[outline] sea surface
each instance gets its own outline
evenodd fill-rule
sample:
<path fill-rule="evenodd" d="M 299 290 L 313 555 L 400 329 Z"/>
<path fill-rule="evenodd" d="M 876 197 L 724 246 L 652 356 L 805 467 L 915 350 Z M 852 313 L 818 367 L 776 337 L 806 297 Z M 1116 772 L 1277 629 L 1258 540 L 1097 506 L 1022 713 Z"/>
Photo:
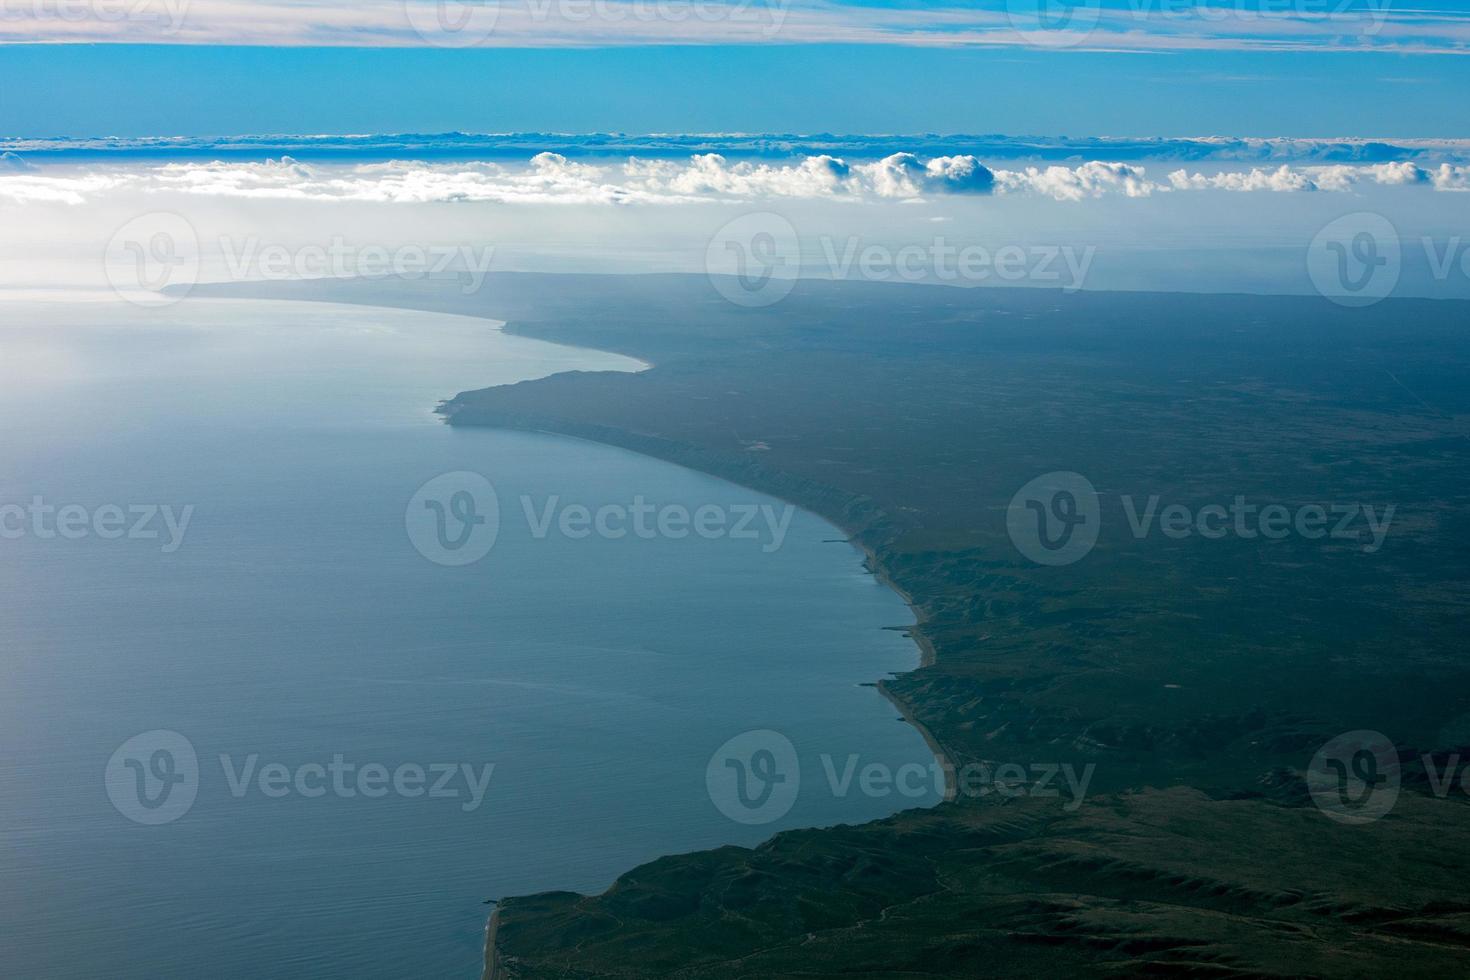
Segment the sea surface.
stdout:
<path fill-rule="evenodd" d="M 908 793 L 832 789 L 827 768 L 932 766 L 924 741 L 868 683 L 916 664 L 909 609 L 863 569 L 860 556 L 829 523 L 797 511 L 783 539 L 726 536 L 536 533 L 533 522 L 573 505 L 783 510 L 782 502 L 681 468 L 611 448 L 551 436 L 445 427 L 431 409 L 456 392 L 571 370 L 639 370 L 631 359 L 505 336 L 490 321 L 360 307 L 193 299 L 161 309 L 72 296 L 0 301 L 0 507 L 0 543 L 0 975 L 19 977 L 477 977 L 489 898 L 553 889 L 603 890 L 617 875 L 657 856 L 731 843 L 753 846 L 783 828 L 857 822 L 938 800 L 932 782 L 904 781 Z M 405 519 L 421 486 L 455 472 L 483 475 L 499 501 L 499 531 L 483 559 L 460 567 L 430 561 Z M 716 805 L 706 777 L 726 741 L 756 729 L 740 746 L 791 744 L 799 760 L 794 805 L 765 823 L 738 823 Z M 172 532 L 159 515 L 134 530 L 149 506 L 189 520 Z M 72 508 L 68 534 L 57 531 L 60 508 Z"/>

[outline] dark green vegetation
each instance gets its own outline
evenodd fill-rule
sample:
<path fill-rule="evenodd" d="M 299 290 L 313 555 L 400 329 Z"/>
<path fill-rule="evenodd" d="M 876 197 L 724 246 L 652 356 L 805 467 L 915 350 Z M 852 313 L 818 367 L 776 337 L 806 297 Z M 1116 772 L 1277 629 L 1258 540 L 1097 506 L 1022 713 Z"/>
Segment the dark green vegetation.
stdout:
<path fill-rule="evenodd" d="M 847 529 L 914 604 L 931 664 L 884 683 L 952 760 L 1097 764 L 1088 804 L 1071 814 L 1056 799 L 963 801 L 867 826 L 785 834 L 761 848 L 668 858 L 632 872 L 600 898 L 550 894 L 504 902 L 499 915 L 497 974 L 513 977 L 1037 976 L 1075 971 L 1207 976 L 1444 976 L 1463 971 L 1470 955 L 1470 810 L 1460 789 L 1436 799 L 1417 760 L 1423 752 L 1470 754 L 1470 667 L 1463 652 L 1470 607 L 1470 458 L 1465 419 L 1470 409 L 1470 305 L 1402 300 L 1350 311 L 1313 298 L 1080 293 L 804 282 L 780 305 L 751 311 L 725 303 L 702 277 L 503 276 L 467 297 L 453 284 L 331 283 L 220 287 L 210 292 L 335 300 L 462 312 L 508 320 L 511 333 L 632 354 L 657 364 L 644 374 L 573 374 L 457 396 L 443 408 L 450 423 L 539 429 L 589 437 L 688 465 L 791 499 Z M 1122 498 L 1143 510 L 1153 494 L 1165 505 L 1359 505 L 1396 508 L 1386 540 L 1340 539 L 1134 536 Z M 1340 732 L 1367 728 L 1386 732 L 1406 758 L 1406 792 L 1389 817 L 1368 826 L 1341 826 L 1311 806 L 1300 776 L 1317 747 Z M 1101 493 L 1100 544 L 1078 564 L 1051 569 L 1027 562 L 1005 532 L 1010 497 L 1034 476 L 1061 470 L 1084 473 Z"/>
<path fill-rule="evenodd" d="M 753 851 L 736 848 L 663 859 L 628 874 L 600 898 L 553 894 L 514 900 L 501 912 L 499 975 L 546 977 L 674 977 L 704 980 L 782 977 L 1052 977 L 1079 974 L 1217 977 L 1318 975 L 1372 977 L 1463 975 L 1470 925 L 1470 902 L 1460 901 L 1470 848 L 1462 833 L 1445 836 L 1446 803 L 1415 798 L 1399 804 L 1395 820 L 1333 833 L 1317 810 L 1208 799 L 1194 790 L 1175 789 L 1097 800 L 1070 817 L 1049 801 L 1019 801 L 1007 806 L 948 806 L 859 827 L 785 833 Z"/>

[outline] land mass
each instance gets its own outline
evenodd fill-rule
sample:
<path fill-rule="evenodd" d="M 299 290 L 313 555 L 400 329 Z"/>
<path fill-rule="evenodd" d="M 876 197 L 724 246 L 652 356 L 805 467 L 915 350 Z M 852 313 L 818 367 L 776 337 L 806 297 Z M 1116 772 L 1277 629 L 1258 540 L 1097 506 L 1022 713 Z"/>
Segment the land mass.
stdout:
<path fill-rule="evenodd" d="M 1466 410 L 1470 407 L 1470 304 L 1401 300 L 1352 311 L 1312 297 L 1063 292 L 803 281 L 778 305 L 751 309 L 726 302 L 706 277 L 498 275 L 469 295 L 457 283 L 329 281 L 200 287 L 201 294 L 355 302 L 504 319 L 508 333 L 628 354 L 654 364 L 646 373 L 574 373 L 458 395 L 441 408 L 449 424 L 518 428 L 590 438 L 689 466 L 794 501 L 842 527 L 915 607 L 925 665 L 881 684 L 953 765 L 1096 765 L 1089 796 L 1079 808 L 1057 798 L 970 796 L 864 826 L 784 833 L 760 847 L 669 857 L 632 871 L 601 897 L 551 893 L 501 901 L 487 957 L 497 978 L 936 976 L 1006 975 L 1441 976 L 1462 969 L 1470 939 L 1468 796 L 1453 780 L 1470 752 L 1470 673 L 1462 654 L 1470 596 Z M 1390 735 L 1404 766 L 1401 798 L 1382 820 L 1345 825 L 1314 807 L 1303 776 L 1314 751 L 1334 736 L 1362 728 Z M 1025 483 L 1058 470 L 1083 474 L 1099 490 L 1101 529 L 1096 548 L 1071 565 L 1038 565 L 1019 552 L 1007 531 L 1007 504 Z M 1257 518 L 1271 504 L 1293 512 L 1371 507 L 1384 533 L 1362 518 L 1335 534 L 1263 535 Z M 1167 507 L 1229 509 L 1231 518 L 1166 535 L 1157 519 Z"/>

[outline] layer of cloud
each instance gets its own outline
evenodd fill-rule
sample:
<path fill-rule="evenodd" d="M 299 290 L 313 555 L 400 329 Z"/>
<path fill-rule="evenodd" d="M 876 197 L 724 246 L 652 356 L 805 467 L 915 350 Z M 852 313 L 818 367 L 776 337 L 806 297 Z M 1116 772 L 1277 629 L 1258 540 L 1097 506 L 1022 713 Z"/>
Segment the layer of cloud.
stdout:
<path fill-rule="evenodd" d="M 1249 171 L 1226 172 L 1208 175 L 1180 170 L 1169 173 L 1169 186 L 1176 190 L 1204 190 L 1293 192 L 1314 191 L 1344 192 L 1361 183 L 1395 186 L 1424 185 L 1442 191 L 1466 191 L 1470 167 L 1445 163 L 1430 171 L 1408 162 L 1364 166 L 1337 165 L 1325 167 L 1294 168 L 1284 165 L 1273 170 L 1254 168 Z"/>
<path fill-rule="evenodd" d="M 137 177 L 151 186 L 197 195 L 254 198 L 391 203 L 476 202 L 508 204 L 619 204 L 679 202 L 680 194 L 654 195 L 604 179 L 603 168 L 572 162 L 557 154 L 541 152 L 520 168 L 493 163 L 471 163 L 447 165 L 397 161 L 352 165 L 309 165 L 289 158 L 261 163 L 221 162 L 194 164 L 169 164 L 140 171 Z"/>
<path fill-rule="evenodd" d="M 1470 165 L 1443 163 L 1430 169 L 1411 162 L 1356 165 L 1337 164 L 1202 171 L 1180 168 L 1156 180 L 1144 165 L 1114 161 L 1091 161 L 1079 164 L 991 168 L 972 155 L 927 157 L 903 151 L 874 160 L 847 161 L 830 155 L 812 156 L 788 163 L 730 160 L 718 154 L 700 154 L 679 161 L 630 159 L 619 165 L 580 162 L 545 151 L 518 166 L 494 162 L 437 163 L 418 161 L 309 164 L 287 157 L 259 162 L 172 163 L 110 167 L 63 165 L 35 166 L 14 155 L 0 158 L 0 202 L 83 204 L 117 190 L 236 199 L 399 204 L 472 203 L 496 204 L 653 205 L 780 199 L 863 201 L 911 200 L 958 195 L 1027 195 L 1066 203 L 1111 196 L 1142 198 L 1160 194 L 1200 192 L 1252 193 L 1347 192 L 1362 184 L 1470 191 Z"/>
<path fill-rule="evenodd" d="M 1076 201 L 1116 193 L 1131 197 L 1147 197 L 1159 186 L 1147 180 L 1145 168 L 1122 163 L 1101 161 L 1087 163 L 1077 167 L 1051 166 L 1043 168 L 1029 167 L 1022 171 L 1001 171 L 997 173 L 998 186 L 1006 193 L 1032 192 L 1064 201 Z"/>
<path fill-rule="evenodd" d="M 1079 2 L 1060 25 L 1038 20 L 1034 3 L 1018 0 L 991 9 L 952 3 L 921 7 L 811 0 L 358 0 L 96 0 L 65 4 L 52 0 L 3 0 L 0 43 L 143 43 L 329 46 L 556 47 L 680 44 L 839 43 L 943 47 L 1032 46 L 1100 51 L 1381 51 L 1408 54 L 1464 54 L 1470 51 L 1470 16 L 1457 10 L 1395 9 L 1388 0 L 1301 0 L 1287 5 L 1234 0 L 1182 5 L 1161 0 L 1129 0 L 1123 3 Z"/>

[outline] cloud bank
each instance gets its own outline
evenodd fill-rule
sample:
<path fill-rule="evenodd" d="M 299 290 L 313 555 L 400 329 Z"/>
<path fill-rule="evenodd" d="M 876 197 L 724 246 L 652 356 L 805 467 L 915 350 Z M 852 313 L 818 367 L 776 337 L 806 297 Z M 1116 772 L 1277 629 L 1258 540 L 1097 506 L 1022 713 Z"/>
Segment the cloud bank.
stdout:
<path fill-rule="evenodd" d="M 1146 198 L 1154 195 L 1205 192 L 1252 193 L 1344 192 L 1369 184 L 1452 192 L 1470 191 L 1470 165 L 1444 163 L 1428 168 L 1412 162 L 1256 167 L 1208 172 L 1180 167 L 1157 180 L 1144 165 L 1115 161 L 1090 161 L 1075 165 L 1035 165 L 1014 169 L 991 167 L 969 154 L 924 157 L 908 151 L 853 163 L 825 153 L 785 163 L 729 159 L 719 154 L 697 154 L 681 161 L 632 158 L 621 164 L 591 164 L 546 151 L 517 166 L 491 161 L 443 163 L 420 161 L 305 163 L 289 157 L 259 162 L 228 161 L 167 163 L 103 168 L 68 164 L 37 167 L 12 153 L 0 158 L 0 202 L 83 204 L 118 190 L 238 199 L 399 204 L 591 205 L 626 206 L 790 199 L 849 201 L 911 201 L 950 196 L 1024 195 L 1065 203 L 1107 197 Z"/>

